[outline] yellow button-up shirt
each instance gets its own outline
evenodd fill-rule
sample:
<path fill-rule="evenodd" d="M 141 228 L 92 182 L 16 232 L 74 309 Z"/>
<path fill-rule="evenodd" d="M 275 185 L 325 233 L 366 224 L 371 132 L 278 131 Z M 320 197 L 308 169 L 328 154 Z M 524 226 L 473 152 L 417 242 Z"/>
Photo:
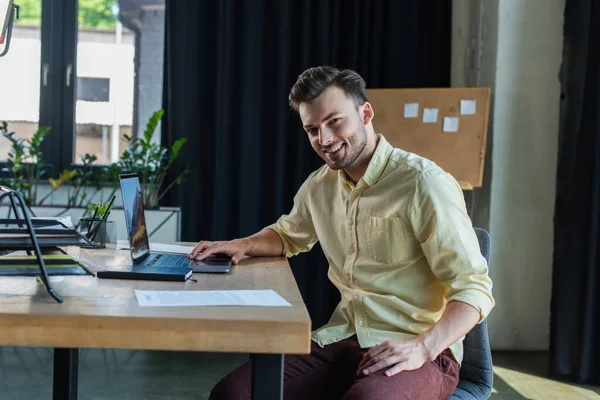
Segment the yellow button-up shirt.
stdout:
<path fill-rule="evenodd" d="M 466 208 L 462 191 L 455 179 L 431 161 L 393 147 L 379 134 L 378 145 L 364 175 L 355 186 L 342 170 L 334 171 L 325 165 L 310 175 L 295 195 L 293 210 L 269 227 L 281 236 L 287 258 L 309 250 L 318 240 L 329 263 L 328 277 L 341 293 L 341 301 L 327 324 L 313 332 L 312 339 L 322 346 L 356 335 L 361 348 L 371 347 L 389 339 L 408 340 L 429 330 L 441 317 L 449 301 L 461 301 L 479 310 L 482 322 L 494 305 L 486 260 L 482 255 Z M 462 361 L 462 338 L 450 347 L 458 363 Z"/>

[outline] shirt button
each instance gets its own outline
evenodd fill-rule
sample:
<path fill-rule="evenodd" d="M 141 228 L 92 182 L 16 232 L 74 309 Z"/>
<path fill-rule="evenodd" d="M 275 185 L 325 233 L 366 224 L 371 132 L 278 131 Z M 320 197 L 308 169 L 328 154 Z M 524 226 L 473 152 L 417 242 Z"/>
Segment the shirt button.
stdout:
<path fill-rule="evenodd" d="M 354 300 L 358 301 L 359 297 L 358 295 L 354 295 Z"/>
<path fill-rule="evenodd" d="M 352 225 L 353 223 L 353 219 L 351 216 L 348 221 L 349 225 Z"/>
<path fill-rule="evenodd" d="M 348 272 L 348 274 L 346 274 L 347 279 L 350 281 L 351 280 L 351 276 Z"/>
<path fill-rule="evenodd" d="M 354 253 L 355 250 L 353 244 L 349 249 L 349 253 Z"/>
<path fill-rule="evenodd" d="M 359 321 L 358 322 L 359 326 L 362 326 L 363 325 L 363 321 L 361 320 Z"/>

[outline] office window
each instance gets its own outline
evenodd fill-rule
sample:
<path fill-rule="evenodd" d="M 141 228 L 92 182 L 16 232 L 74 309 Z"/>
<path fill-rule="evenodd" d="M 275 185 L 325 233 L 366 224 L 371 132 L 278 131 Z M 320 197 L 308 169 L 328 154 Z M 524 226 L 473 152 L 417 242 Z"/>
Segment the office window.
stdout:
<path fill-rule="evenodd" d="M 4 57 L 0 58 L 0 110 L 0 121 L 7 121 L 9 132 L 15 132 L 15 136 L 22 138 L 30 138 L 37 129 L 39 120 L 40 78 L 40 50 L 41 0 L 20 0 L 16 2 L 20 7 L 19 19 L 15 21 L 9 51 Z M 0 162 L 6 161 L 10 146 L 10 141 L 0 136 Z"/>
<path fill-rule="evenodd" d="M 81 154 L 92 153 L 98 157 L 98 164 L 107 164 L 117 161 L 123 149 L 122 136 L 124 132 L 133 132 L 137 135 L 142 133 L 147 120 L 154 111 L 162 106 L 163 55 L 164 49 L 164 0 L 123 0 L 116 2 L 109 0 L 78 0 L 77 71 L 77 95 L 75 116 L 76 128 L 75 132 L 73 162 L 79 163 Z M 101 131 L 102 135 L 90 136 L 90 131 Z M 104 88 L 108 89 L 104 98 L 100 93 Z M 91 91 L 97 92 L 98 98 Z"/>
<path fill-rule="evenodd" d="M 106 78 L 94 78 L 78 77 L 77 82 L 77 100 L 93 102 L 109 102 L 110 79 Z"/>
<path fill-rule="evenodd" d="M 9 53 L 0 60 L 0 92 L 7 95 L 0 96 L 0 121 L 7 120 L 9 131 L 16 131 L 20 137 L 30 137 L 40 125 L 50 126 L 51 130 L 43 146 L 45 158 L 59 171 L 81 162 L 80 155 L 87 153 L 96 154 L 99 164 L 115 163 L 124 149 L 123 134 L 140 135 L 153 112 L 162 107 L 165 7 L 165 0 L 17 0 L 20 7 L 20 18 L 15 25 Z M 5 162 L 10 145 L 6 139 L 0 137 L 0 163 Z"/>

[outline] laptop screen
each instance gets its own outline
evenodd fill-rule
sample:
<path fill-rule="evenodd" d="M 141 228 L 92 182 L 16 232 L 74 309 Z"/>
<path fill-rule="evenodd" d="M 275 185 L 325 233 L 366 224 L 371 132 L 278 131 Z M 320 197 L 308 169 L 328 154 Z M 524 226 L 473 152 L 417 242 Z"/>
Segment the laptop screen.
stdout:
<path fill-rule="evenodd" d="M 120 175 L 120 183 L 123 201 L 123 206 L 125 214 L 125 222 L 127 229 L 132 258 L 134 262 L 140 258 L 148 254 L 150 250 L 144 212 L 142 195 L 138 174 Z"/>

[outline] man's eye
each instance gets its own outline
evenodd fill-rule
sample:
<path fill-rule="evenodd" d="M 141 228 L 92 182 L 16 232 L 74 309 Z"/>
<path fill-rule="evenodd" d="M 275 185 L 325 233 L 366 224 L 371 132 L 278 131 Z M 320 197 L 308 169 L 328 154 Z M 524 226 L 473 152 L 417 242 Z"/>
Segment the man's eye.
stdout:
<path fill-rule="evenodd" d="M 313 127 L 314 128 L 310 128 L 306 131 L 311 135 L 316 135 L 317 133 L 317 129 Z"/>
<path fill-rule="evenodd" d="M 331 125 L 335 124 L 340 121 L 340 118 L 334 118 L 330 120 L 329 124 Z"/>

